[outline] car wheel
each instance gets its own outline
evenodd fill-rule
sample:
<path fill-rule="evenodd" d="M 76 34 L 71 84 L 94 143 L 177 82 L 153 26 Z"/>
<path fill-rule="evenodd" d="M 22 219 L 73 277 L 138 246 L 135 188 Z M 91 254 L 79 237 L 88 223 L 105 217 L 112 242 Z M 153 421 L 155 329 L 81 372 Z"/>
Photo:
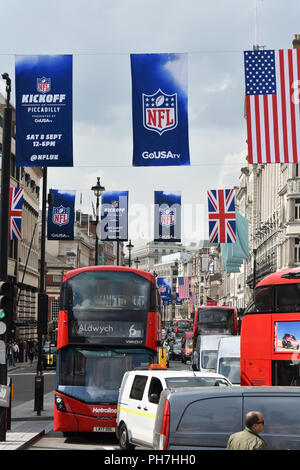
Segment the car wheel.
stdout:
<path fill-rule="evenodd" d="M 119 433 L 119 440 L 120 448 L 123 450 L 134 450 L 135 448 L 135 446 L 129 442 L 128 433 L 126 425 L 123 422 L 120 426 Z"/>

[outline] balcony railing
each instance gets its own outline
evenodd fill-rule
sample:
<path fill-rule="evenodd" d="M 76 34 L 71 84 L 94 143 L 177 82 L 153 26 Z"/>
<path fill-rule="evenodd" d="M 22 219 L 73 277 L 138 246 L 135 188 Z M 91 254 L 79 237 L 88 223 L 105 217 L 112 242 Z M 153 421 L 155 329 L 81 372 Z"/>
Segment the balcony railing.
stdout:
<path fill-rule="evenodd" d="M 293 178 L 287 180 L 287 196 L 292 195 L 299 195 L 300 197 L 300 178 Z"/>

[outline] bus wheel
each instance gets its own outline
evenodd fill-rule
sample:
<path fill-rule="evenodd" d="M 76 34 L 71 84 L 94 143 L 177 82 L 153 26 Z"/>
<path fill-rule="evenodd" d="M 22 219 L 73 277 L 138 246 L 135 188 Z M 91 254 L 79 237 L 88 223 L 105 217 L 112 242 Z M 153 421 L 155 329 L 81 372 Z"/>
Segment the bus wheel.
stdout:
<path fill-rule="evenodd" d="M 119 440 L 120 448 L 123 450 L 134 450 L 135 448 L 136 447 L 129 442 L 127 427 L 123 422 L 120 426 L 119 433 Z"/>

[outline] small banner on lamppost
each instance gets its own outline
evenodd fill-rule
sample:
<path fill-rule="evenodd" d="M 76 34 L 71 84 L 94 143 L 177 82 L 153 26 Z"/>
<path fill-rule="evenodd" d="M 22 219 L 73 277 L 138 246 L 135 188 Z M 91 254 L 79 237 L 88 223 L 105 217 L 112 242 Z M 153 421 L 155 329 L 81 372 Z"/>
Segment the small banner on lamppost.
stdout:
<path fill-rule="evenodd" d="M 128 241 L 128 191 L 106 191 L 102 194 L 101 203 L 101 241 Z"/>
<path fill-rule="evenodd" d="M 55 167 L 64 167 L 73 166 L 72 97 L 72 55 L 16 55 L 15 60 L 16 92 L 16 166 Z"/>
<path fill-rule="evenodd" d="M 171 279 L 168 277 L 157 277 L 156 282 L 157 280 L 157 285 L 160 295 L 161 300 L 164 302 L 164 305 L 168 305 L 172 303 L 172 294 Z"/>
<path fill-rule="evenodd" d="M 75 191 L 52 190 L 53 189 L 49 192 L 53 194 L 53 200 L 51 205 L 49 205 L 48 212 L 48 240 L 74 240 L 74 218 L 75 196 Z"/>
<path fill-rule="evenodd" d="M 154 194 L 154 241 L 173 242 L 181 242 L 181 193 L 177 192 L 155 191 Z"/>

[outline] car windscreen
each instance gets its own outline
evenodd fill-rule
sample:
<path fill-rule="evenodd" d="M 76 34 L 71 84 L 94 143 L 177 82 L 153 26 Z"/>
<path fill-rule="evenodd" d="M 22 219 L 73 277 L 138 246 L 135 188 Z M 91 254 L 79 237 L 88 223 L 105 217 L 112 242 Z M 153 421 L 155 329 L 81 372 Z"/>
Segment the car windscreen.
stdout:
<path fill-rule="evenodd" d="M 182 377 L 166 378 L 167 387 L 172 389 L 177 388 L 207 386 L 230 386 L 230 384 L 227 380 L 223 378 L 211 377 L 202 377 L 192 376 L 190 377 Z"/>

